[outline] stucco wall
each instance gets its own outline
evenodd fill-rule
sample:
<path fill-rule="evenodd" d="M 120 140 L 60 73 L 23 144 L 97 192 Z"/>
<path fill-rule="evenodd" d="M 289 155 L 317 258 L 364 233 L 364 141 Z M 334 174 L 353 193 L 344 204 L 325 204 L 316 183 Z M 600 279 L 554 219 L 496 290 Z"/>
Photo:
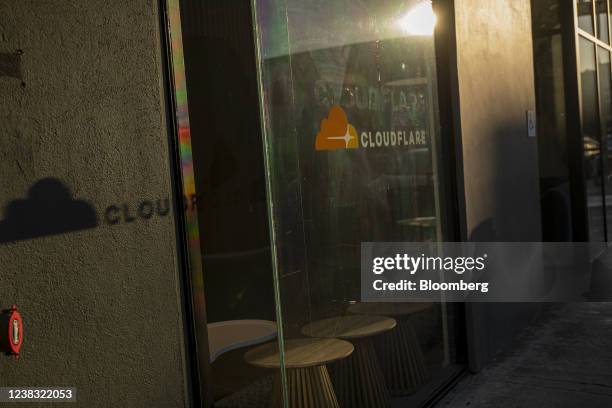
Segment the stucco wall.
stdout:
<path fill-rule="evenodd" d="M 480 225 L 490 220 L 498 240 L 514 241 L 540 240 L 540 233 L 537 140 L 527 136 L 526 111 L 535 109 L 535 94 L 530 4 L 529 0 L 504 0 L 500 1 L 476 0 L 462 0 L 456 2 L 456 27 L 462 140 L 464 160 L 467 226 L 470 234 Z"/>
<path fill-rule="evenodd" d="M 541 233 L 537 139 L 528 137 L 527 130 L 526 111 L 535 109 L 535 97 L 530 0 L 462 0 L 455 2 L 456 43 L 459 104 L 459 109 L 465 201 L 465 219 L 467 238 L 478 241 L 541 241 Z M 508 346 L 514 336 L 537 314 L 538 306 L 530 304 L 484 304 L 467 306 L 474 326 L 468 328 L 474 336 L 471 340 L 473 368 L 478 369 L 498 351 Z"/>
<path fill-rule="evenodd" d="M 107 1 L 0 0 L 0 54 L 21 50 L 22 80 L 0 75 L 0 204 L 1 209 L 0 241 L 0 309 L 17 303 L 25 319 L 25 339 L 20 360 L 0 355 L 0 386 L 78 386 L 78 405 L 82 407 L 177 407 L 185 405 L 185 370 L 174 218 L 165 201 L 171 198 L 168 137 L 165 126 L 157 3 L 153 0 Z M 76 231 L 58 231 L 58 225 L 68 225 Z M 67 190 L 78 203 L 65 201 Z"/>

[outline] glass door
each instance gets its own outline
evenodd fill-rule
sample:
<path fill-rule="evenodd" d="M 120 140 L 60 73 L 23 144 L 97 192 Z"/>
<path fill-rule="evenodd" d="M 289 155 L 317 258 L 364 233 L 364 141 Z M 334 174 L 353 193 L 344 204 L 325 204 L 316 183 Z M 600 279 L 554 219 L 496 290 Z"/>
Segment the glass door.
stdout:
<path fill-rule="evenodd" d="M 392 405 L 418 406 L 459 369 L 455 351 L 455 309 L 444 303 L 360 303 L 360 250 L 362 241 L 442 241 L 448 238 L 442 219 L 441 183 L 452 182 L 442 177 L 434 34 L 436 17 L 428 0 L 330 0 L 320 1 L 284 0 L 255 0 L 254 5 L 267 186 L 279 340 L 277 346 L 257 350 L 248 356 L 251 363 L 268 367 L 279 353 L 280 372 L 275 383 L 285 405 L 364 407 Z"/>

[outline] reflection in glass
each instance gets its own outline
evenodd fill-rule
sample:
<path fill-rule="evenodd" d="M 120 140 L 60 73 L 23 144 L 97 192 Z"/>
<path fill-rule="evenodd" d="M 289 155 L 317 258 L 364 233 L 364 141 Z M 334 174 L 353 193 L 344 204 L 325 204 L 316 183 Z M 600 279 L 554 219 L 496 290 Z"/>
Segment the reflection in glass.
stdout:
<path fill-rule="evenodd" d="M 593 5 L 592 0 L 576 0 L 577 4 L 578 22 L 579 28 L 589 33 L 594 35 L 593 9 Z"/>
<path fill-rule="evenodd" d="M 595 4 L 597 16 L 597 34 L 598 38 L 604 42 L 609 43 L 609 33 L 608 10 L 608 0 L 595 0 Z"/>
<path fill-rule="evenodd" d="M 532 2 L 532 17 L 534 24 L 534 33 L 537 37 L 541 37 L 552 32 L 558 34 L 561 26 L 561 6 L 562 0 L 540 0 Z"/>
<path fill-rule="evenodd" d="M 251 9 L 249 0 L 221 2 L 180 2 L 173 0 L 170 4 L 175 79 L 176 83 L 181 155 L 189 238 L 189 252 L 193 274 L 194 298 L 200 374 L 206 386 L 204 397 L 216 406 L 243 406 L 248 403 L 258 404 L 257 395 L 266 402 L 271 391 L 273 373 L 248 364 L 244 359 L 245 347 L 257 345 L 276 337 L 276 324 L 263 159 L 261 142 Z"/>
<path fill-rule="evenodd" d="M 602 177 L 600 135 L 600 123 L 598 109 L 597 76 L 595 58 L 595 45 L 581 36 L 580 41 L 580 67 L 582 98 L 582 122 L 584 154 L 584 167 L 586 182 L 587 202 L 590 230 L 590 240 L 594 242 L 605 242 L 604 229 L 603 202 L 602 191 Z"/>
<path fill-rule="evenodd" d="M 356 355 L 374 355 L 386 380 L 391 384 L 389 396 L 383 386 L 378 394 L 347 378 L 381 380 L 374 372 L 351 372 L 351 355 L 328 365 L 340 406 L 359 406 L 352 398 L 360 399 L 363 406 L 374 406 L 374 398 L 414 399 L 433 378 L 443 379 L 456 366 L 451 342 L 450 308 L 443 303 L 397 305 L 395 309 L 381 304 L 360 304 L 360 245 L 369 241 L 443 241 L 439 194 L 438 105 L 433 33 L 435 21 L 430 2 L 397 0 L 379 2 L 356 0 L 334 0 L 319 2 L 261 0 L 255 9 L 260 48 L 266 153 L 276 257 L 277 287 L 287 361 L 282 372 L 289 395 L 295 375 L 292 348 L 298 338 L 331 336 L 352 341 Z M 361 338 L 350 337 L 348 326 L 360 325 Z M 367 330 L 370 324 L 385 327 L 384 332 Z"/>
<path fill-rule="evenodd" d="M 541 0 L 532 2 L 533 32 L 537 108 L 539 169 L 542 204 L 542 225 L 543 241 L 571 241 L 573 236 L 572 227 L 567 137 L 564 74 L 563 45 L 561 30 L 561 3 L 565 0 Z"/>
<path fill-rule="evenodd" d="M 411 9 L 403 16 L 400 17 L 397 21 L 398 26 L 408 35 L 433 35 L 436 21 L 436 17 L 430 4 L 426 2 L 422 2 Z"/>
<path fill-rule="evenodd" d="M 602 152 L 604 160 L 605 188 L 605 203 L 608 241 L 612 241 L 612 161 L 612 96 L 611 92 L 612 88 L 612 84 L 610 60 L 610 52 L 598 46 L 599 79 L 601 110 L 601 125 L 603 145 Z"/>

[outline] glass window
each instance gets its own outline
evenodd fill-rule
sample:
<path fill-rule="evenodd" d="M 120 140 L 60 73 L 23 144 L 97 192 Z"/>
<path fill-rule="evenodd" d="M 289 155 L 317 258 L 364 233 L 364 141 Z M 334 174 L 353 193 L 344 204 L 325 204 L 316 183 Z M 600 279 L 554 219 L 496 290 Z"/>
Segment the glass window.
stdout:
<path fill-rule="evenodd" d="M 348 340 L 356 347 L 352 355 L 335 356 L 337 362 L 328 366 L 340 406 L 374 406 L 423 398 L 432 378 L 444 378 L 456 369 L 453 343 L 453 309 L 442 303 L 418 304 L 360 304 L 360 243 L 372 241 L 443 241 L 445 228 L 440 221 L 442 206 L 439 197 L 439 128 L 433 31 L 435 19 L 430 1 L 396 0 L 378 2 L 359 0 L 333 0 L 305 2 L 301 0 L 263 0 L 256 2 L 256 21 L 259 40 L 267 168 L 280 314 L 282 318 L 285 391 L 290 395 L 299 376 L 294 350 L 309 338 L 332 337 Z M 351 337 L 343 329 L 364 323 L 377 318 L 384 332 L 362 332 L 361 337 Z M 367 354 L 374 362 L 367 373 L 354 373 L 356 360 Z M 315 355 L 316 345 L 300 358 L 331 358 Z M 390 392 L 379 382 L 385 377 Z"/>
<path fill-rule="evenodd" d="M 277 333 L 266 197 L 264 169 L 259 117 L 254 41 L 250 2 L 246 0 L 219 2 L 181 1 L 173 0 L 168 3 L 173 43 L 173 56 L 177 101 L 177 109 L 184 188 L 186 196 L 186 216 L 191 266 L 200 373 L 204 387 L 203 394 L 208 406 L 243 406 L 250 403 L 264 407 L 272 393 L 273 372 L 248 364 L 244 357 L 247 346 L 254 347 L 275 338 Z"/>
<path fill-rule="evenodd" d="M 534 24 L 534 48 L 537 112 L 540 185 L 542 200 L 542 225 L 543 241 L 569 241 L 573 239 L 568 155 L 564 77 L 563 43 L 561 31 L 561 3 L 565 0 L 540 0 L 532 2 L 532 13 Z"/>
<path fill-rule="evenodd" d="M 561 26 L 561 0 L 540 0 L 532 2 L 532 17 L 534 25 L 534 36 L 539 37 L 545 36 L 548 33 L 554 32 L 558 34 Z"/>
<path fill-rule="evenodd" d="M 592 0 L 576 0 L 577 2 L 578 24 L 579 28 L 585 31 L 590 34 L 594 35 L 593 9 L 593 5 Z"/>
<path fill-rule="evenodd" d="M 604 159 L 603 166 L 604 167 L 605 197 L 606 218 L 608 241 L 612 241 L 612 139 L 612 97 L 611 93 L 612 85 L 610 58 L 610 54 L 608 50 L 598 47 L 599 83 L 600 88 L 601 118 L 602 144 L 603 142 L 602 153 Z"/>
<path fill-rule="evenodd" d="M 584 168 L 586 180 L 587 202 L 590 230 L 590 240 L 594 242 L 605 242 L 602 185 L 601 149 L 600 144 L 600 123 L 598 109 L 597 73 L 596 68 L 595 45 L 585 38 L 580 37 L 580 68 L 582 99 L 582 121 L 584 156 Z"/>

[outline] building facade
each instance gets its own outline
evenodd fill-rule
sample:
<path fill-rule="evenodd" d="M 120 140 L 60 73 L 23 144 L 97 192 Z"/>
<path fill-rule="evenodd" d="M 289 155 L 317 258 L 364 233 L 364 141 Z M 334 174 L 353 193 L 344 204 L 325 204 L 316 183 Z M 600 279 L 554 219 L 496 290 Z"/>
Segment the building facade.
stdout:
<path fill-rule="evenodd" d="M 293 406 L 298 400 L 307 406 L 419 406 L 435 402 L 460 376 L 481 370 L 538 316 L 542 305 L 531 303 L 445 303 L 374 305 L 360 302 L 360 243 L 381 241 L 598 242 L 605 249 L 610 236 L 608 136 L 612 116 L 610 6 L 607 1 L 452 0 L 412 1 L 186 0 L 43 4 L 0 0 L 0 69 L 4 210 L 0 224 L 0 300 L 18 305 L 24 317 L 24 347 L 19 360 L 2 357 L 3 386 L 77 386 L 77 406 Z M 357 335 L 348 329 L 366 322 Z"/>

